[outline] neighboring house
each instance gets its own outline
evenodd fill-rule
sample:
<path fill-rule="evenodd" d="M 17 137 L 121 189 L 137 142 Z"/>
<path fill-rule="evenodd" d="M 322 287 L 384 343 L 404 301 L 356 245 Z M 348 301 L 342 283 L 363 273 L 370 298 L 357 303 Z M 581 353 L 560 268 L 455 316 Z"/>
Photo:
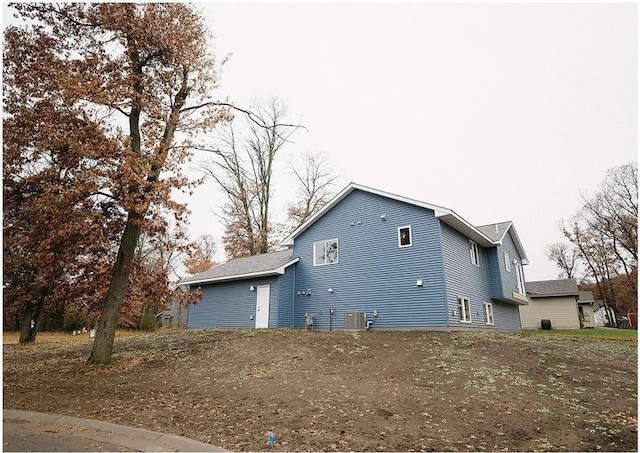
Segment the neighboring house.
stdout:
<path fill-rule="evenodd" d="M 592 304 L 594 315 L 594 321 L 596 327 L 616 327 L 616 316 L 614 310 L 602 300 L 594 300 Z"/>
<path fill-rule="evenodd" d="M 189 308 L 187 328 L 275 327 L 303 327 L 312 318 L 314 329 L 444 329 L 478 328 L 520 330 L 519 306 L 527 303 L 523 266 L 529 263 L 512 221 L 475 227 L 450 209 L 351 183 L 320 211 L 295 230 L 284 242 L 288 249 L 284 251 L 232 260 L 179 283 L 203 289 L 204 298 Z"/>
<path fill-rule="evenodd" d="M 561 280 L 555 280 L 527 282 L 527 294 L 529 298 L 529 305 L 519 307 L 521 320 L 523 329 L 541 328 L 543 320 L 549 320 L 552 328 L 559 329 L 578 329 L 582 327 L 595 327 L 595 322 L 592 308 L 593 296 L 584 292 L 580 301 L 580 293 L 575 279 L 565 279 Z"/>
<path fill-rule="evenodd" d="M 227 328 L 254 327 L 258 328 L 279 327 L 290 327 L 294 325 L 295 303 L 294 289 L 295 265 L 298 259 L 293 257 L 291 249 L 277 252 L 235 259 L 214 267 L 202 273 L 180 282 L 181 285 L 203 288 L 203 298 L 196 304 L 190 306 L 187 319 L 187 328 Z"/>

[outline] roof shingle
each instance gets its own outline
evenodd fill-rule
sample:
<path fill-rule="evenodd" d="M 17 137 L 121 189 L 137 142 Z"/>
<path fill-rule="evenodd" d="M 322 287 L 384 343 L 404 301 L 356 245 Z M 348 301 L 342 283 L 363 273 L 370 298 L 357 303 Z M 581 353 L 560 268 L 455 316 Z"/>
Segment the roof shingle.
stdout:
<path fill-rule="evenodd" d="M 532 298 L 541 297 L 564 296 L 578 296 L 579 294 L 577 284 L 575 279 L 571 278 L 572 279 L 554 280 L 527 282 L 526 285 L 527 295 Z"/>
<path fill-rule="evenodd" d="M 273 275 L 280 273 L 283 268 L 296 261 L 293 257 L 292 250 L 288 249 L 286 250 L 234 259 L 228 261 L 201 273 L 180 281 L 178 285 L 183 285 L 245 278 L 258 276 Z"/>

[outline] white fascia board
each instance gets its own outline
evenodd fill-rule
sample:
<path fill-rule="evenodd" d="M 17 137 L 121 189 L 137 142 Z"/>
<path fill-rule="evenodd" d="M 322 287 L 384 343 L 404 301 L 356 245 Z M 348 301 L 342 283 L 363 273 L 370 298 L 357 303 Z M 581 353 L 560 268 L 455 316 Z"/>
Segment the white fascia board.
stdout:
<path fill-rule="evenodd" d="M 358 184 L 353 182 L 348 185 L 320 210 L 295 230 L 286 238 L 283 240 L 282 245 L 289 246 L 294 245 L 294 239 L 303 232 L 319 218 L 354 190 L 359 190 L 427 209 L 434 211 L 436 217 L 441 219 L 453 228 L 485 247 L 499 245 L 499 243 L 493 241 L 456 213 L 448 208 L 428 203 L 373 188 Z"/>
<path fill-rule="evenodd" d="M 527 257 L 523 247 L 513 223 L 512 222 L 505 232 L 505 236 L 510 229 L 514 243 L 517 250 L 520 255 L 522 265 L 528 265 L 529 263 L 528 257 Z"/>
<path fill-rule="evenodd" d="M 450 209 L 448 213 L 436 213 L 436 217 L 440 219 L 447 224 L 464 235 L 473 240 L 483 247 L 491 247 L 499 244 L 493 241 L 476 228 Z"/>
<path fill-rule="evenodd" d="M 284 274 L 286 268 L 299 261 L 298 256 L 290 261 L 275 269 L 242 274 L 238 274 L 234 275 L 200 279 L 201 280 L 186 281 L 177 285 L 179 286 L 189 286 L 227 281 L 249 279 L 247 278 L 252 278 Z"/>
<path fill-rule="evenodd" d="M 329 210 L 354 190 L 359 190 L 410 204 L 432 210 L 439 214 L 444 215 L 453 212 L 448 209 L 443 207 L 426 203 L 416 200 L 362 185 L 352 182 L 341 191 L 319 211 L 302 224 L 287 237 L 283 240 L 282 245 L 289 246 L 293 245 L 294 239 L 298 236 Z"/>
<path fill-rule="evenodd" d="M 353 190 L 353 183 L 351 183 L 329 201 L 326 205 L 313 215 L 297 228 L 288 236 L 283 240 L 281 244 L 285 246 L 290 246 L 294 245 L 294 239 L 298 236 L 316 221 L 320 217 L 345 197 L 349 193 Z"/>

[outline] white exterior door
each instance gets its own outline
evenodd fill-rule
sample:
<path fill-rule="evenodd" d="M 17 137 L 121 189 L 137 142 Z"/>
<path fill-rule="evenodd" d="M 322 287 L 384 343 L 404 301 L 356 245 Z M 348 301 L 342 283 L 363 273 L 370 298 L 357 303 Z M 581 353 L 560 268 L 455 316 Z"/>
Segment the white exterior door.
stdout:
<path fill-rule="evenodd" d="M 255 328 L 269 328 L 269 313 L 270 285 L 263 285 L 257 287 L 257 298 L 256 309 Z"/>

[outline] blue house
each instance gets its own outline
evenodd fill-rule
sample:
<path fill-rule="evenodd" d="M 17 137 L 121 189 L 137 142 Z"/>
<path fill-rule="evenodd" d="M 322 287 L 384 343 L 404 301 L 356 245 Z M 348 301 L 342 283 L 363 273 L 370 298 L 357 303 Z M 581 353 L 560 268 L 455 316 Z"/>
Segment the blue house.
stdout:
<path fill-rule="evenodd" d="M 199 303 L 189 308 L 187 328 L 284 327 L 305 327 L 305 320 L 312 319 L 315 329 L 428 329 L 455 330 L 469 328 L 520 330 L 519 306 L 528 303 L 522 266 L 529 263 L 512 221 L 475 227 L 450 209 L 352 183 L 335 196 L 328 204 L 285 239 L 283 251 L 233 260 L 185 280 L 179 284 L 202 288 L 204 295 Z"/>

